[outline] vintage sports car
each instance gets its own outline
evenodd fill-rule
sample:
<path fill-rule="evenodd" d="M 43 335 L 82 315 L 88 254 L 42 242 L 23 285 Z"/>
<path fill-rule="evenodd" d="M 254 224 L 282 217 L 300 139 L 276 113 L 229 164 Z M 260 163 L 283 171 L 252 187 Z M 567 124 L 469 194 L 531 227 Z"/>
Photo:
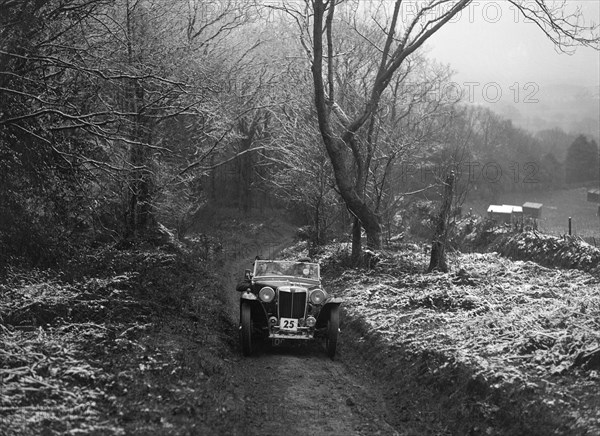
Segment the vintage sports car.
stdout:
<path fill-rule="evenodd" d="M 330 358 L 334 358 L 338 339 L 341 299 L 328 294 L 321 286 L 319 263 L 300 261 L 256 260 L 254 264 L 254 270 L 245 270 L 245 281 L 236 287 L 240 293 L 240 335 L 243 354 L 248 355 L 252 353 L 253 340 L 261 337 L 270 339 L 275 346 L 285 341 L 311 340 L 319 338 L 325 339 L 326 349 Z"/>

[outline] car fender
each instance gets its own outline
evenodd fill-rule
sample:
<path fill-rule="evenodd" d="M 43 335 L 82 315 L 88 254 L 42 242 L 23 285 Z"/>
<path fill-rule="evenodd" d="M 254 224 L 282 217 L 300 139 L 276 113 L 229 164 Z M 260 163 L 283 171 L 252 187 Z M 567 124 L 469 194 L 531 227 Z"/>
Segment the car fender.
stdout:
<path fill-rule="evenodd" d="M 332 297 L 325 302 L 319 313 L 317 318 L 315 328 L 322 328 L 327 326 L 327 325 L 332 307 L 339 307 L 343 301 L 341 297 Z"/>
<path fill-rule="evenodd" d="M 263 305 L 256 295 L 248 291 L 246 291 L 241 294 L 240 299 L 240 308 L 241 310 L 241 305 L 245 303 L 250 305 L 252 313 L 252 321 L 258 325 L 268 325 L 268 319 L 266 311 Z"/>
<path fill-rule="evenodd" d="M 248 291 L 244 291 L 240 296 L 241 300 L 246 300 L 253 301 L 258 300 L 258 297 L 254 294 L 253 293 Z"/>

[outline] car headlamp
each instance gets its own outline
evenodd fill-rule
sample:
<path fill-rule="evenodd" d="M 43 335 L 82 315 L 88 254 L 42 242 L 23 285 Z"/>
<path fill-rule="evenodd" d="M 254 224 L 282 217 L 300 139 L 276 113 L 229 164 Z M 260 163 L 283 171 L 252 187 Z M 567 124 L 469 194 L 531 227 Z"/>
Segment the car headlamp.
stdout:
<path fill-rule="evenodd" d="M 322 304 L 325 299 L 325 295 L 324 291 L 320 289 L 315 289 L 317 290 L 312 291 L 310 295 L 310 301 L 314 304 Z"/>
<path fill-rule="evenodd" d="M 260 300 L 266 303 L 273 301 L 275 296 L 275 292 L 273 288 L 266 286 L 268 287 L 263 287 L 259 292 L 259 296 Z"/>

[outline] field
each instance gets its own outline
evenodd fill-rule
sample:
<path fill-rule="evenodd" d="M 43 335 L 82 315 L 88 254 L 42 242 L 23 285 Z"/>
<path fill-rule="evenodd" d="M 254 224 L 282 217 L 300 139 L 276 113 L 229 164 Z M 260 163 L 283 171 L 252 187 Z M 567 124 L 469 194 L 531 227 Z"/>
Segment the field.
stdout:
<path fill-rule="evenodd" d="M 526 202 L 543 203 L 542 217 L 538 222 L 539 228 L 542 232 L 554 235 L 561 235 L 568 234 L 568 218 L 572 217 L 572 233 L 585 238 L 596 246 L 600 245 L 600 221 L 597 215 L 597 209 L 598 205 L 587 201 L 586 196 L 588 187 L 551 191 L 536 191 L 520 193 L 504 193 L 496 203 L 503 204 L 521 205 Z M 471 207 L 474 213 L 485 216 L 490 202 L 479 200 L 467 200 L 462 209 L 468 211 Z"/>

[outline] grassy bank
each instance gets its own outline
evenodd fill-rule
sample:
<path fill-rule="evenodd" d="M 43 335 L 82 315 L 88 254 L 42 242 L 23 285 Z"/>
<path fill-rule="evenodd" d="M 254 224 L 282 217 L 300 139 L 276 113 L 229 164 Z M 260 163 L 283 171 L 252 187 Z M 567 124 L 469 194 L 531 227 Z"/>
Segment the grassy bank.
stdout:
<path fill-rule="evenodd" d="M 230 419 L 232 413 L 240 410 L 241 405 L 232 401 L 239 387 L 232 378 L 239 359 L 236 307 L 232 304 L 234 285 L 256 254 L 267 256 L 288 241 L 291 226 L 259 215 L 240 219 L 237 211 L 210 211 L 212 215 L 199 217 L 196 227 L 185 242 L 170 241 L 160 246 L 141 245 L 120 249 L 108 246 L 82 252 L 59 269 L 50 270 L 8 269 L 0 282 L 0 435 L 149 435 L 244 434 L 243 424 Z"/>
<path fill-rule="evenodd" d="M 143 434 L 180 434 L 218 427 L 220 402 L 214 395 L 226 382 L 226 360 L 232 356 L 232 339 L 235 335 L 234 326 L 224 312 L 220 283 L 212 270 L 210 259 L 204 258 L 205 247 L 192 244 L 188 246 L 137 247 L 124 251 L 107 248 L 83 253 L 63 271 L 32 271 L 10 270 L 0 285 L 0 409 L 0 430 L 7 435 L 97 434 L 102 435 Z"/>
<path fill-rule="evenodd" d="M 389 381 L 388 401 L 394 404 L 396 425 L 406 425 L 413 421 L 431 420 L 433 434 L 550 435 L 586 435 L 600 433 L 600 394 L 597 389 L 600 366 L 600 279 L 582 271 L 547 268 L 532 262 L 512 261 L 493 253 L 456 256 L 460 267 L 448 274 L 425 274 L 420 272 L 422 247 L 407 245 L 383 256 L 382 261 L 372 270 L 342 269 L 336 261 L 340 248 L 329 247 L 322 255 L 328 274 L 327 286 L 344 299 L 343 352 L 357 359 L 365 359 L 377 377 Z"/>

